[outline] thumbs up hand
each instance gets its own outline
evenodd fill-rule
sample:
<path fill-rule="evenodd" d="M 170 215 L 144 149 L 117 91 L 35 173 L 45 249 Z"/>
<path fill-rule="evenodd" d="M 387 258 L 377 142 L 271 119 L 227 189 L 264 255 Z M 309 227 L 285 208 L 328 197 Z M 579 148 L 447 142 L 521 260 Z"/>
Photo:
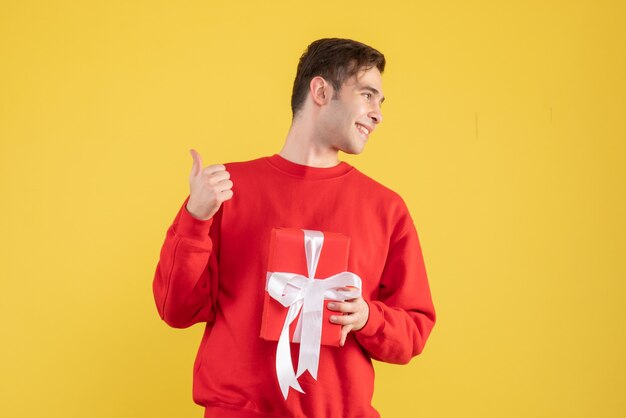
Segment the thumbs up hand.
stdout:
<path fill-rule="evenodd" d="M 233 183 L 230 179 L 230 175 L 222 164 L 210 165 L 204 168 L 202 166 L 202 159 L 199 153 L 195 150 L 191 148 L 190 152 L 193 159 L 193 163 L 189 179 L 190 187 L 190 197 L 187 203 L 186 207 L 189 213 L 197 219 L 206 220 L 210 219 L 219 209 L 223 202 L 232 198 L 233 194 L 232 189 Z"/>

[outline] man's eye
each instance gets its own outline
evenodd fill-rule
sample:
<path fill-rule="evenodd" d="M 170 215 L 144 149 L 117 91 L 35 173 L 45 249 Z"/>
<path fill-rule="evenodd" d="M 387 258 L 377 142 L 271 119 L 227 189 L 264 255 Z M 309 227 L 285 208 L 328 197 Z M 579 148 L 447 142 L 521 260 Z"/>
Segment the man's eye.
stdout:
<path fill-rule="evenodd" d="M 371 93 L 364 93 L 364 96 L 369 100 L 371 99 L 372 95 Z"/>

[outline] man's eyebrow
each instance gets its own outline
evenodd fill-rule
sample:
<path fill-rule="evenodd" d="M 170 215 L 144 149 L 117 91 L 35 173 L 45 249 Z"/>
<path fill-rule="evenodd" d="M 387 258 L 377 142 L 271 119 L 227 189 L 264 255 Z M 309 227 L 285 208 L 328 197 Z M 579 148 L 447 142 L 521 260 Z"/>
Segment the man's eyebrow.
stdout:
<path fill-rule="evenodd" d="M 375 88 L 370 86 L 365 86 L 361 89 L 366 90 L 371 92 L 375 95 L 381 97 L 381 93 Z M 381 105 L 384 102 L 385 98 L 386 97 L 382 97 L 380 101 Z"/>

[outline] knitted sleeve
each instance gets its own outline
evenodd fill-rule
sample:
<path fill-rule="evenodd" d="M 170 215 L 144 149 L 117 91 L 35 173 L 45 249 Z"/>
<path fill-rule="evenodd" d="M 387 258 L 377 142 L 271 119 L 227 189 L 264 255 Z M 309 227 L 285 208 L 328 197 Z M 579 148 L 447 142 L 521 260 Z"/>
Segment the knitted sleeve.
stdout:
<path fill-rule="evenodd" d="M 153 291 L 157 309 L 162 319 L 169 325 L 176 328 L 185 328 L 199 322 L 210 322 L 214 319 L 213 302 L 217 287 L 219 230 L 221 210 L 212 218 L 205 221 L 196 219 L 186 210 L 187 198 L 180 209 L 173 223 L 168 230 L 162 247 L 153 282 Z"/>
<path fill-rule="evenodd" d="M 368 321 L 364 327 L 355 333 L 356 339 L 372 358 L 389 363 L 404 364 L 409 362 L 411 358 L 421 353 L 435 322 L 436 317 L 417 231 L 407 211 L 405 226 L 390 244 L 387 258 L 380 282 L 378 297 L 374 300 L 367 301 L 370 310 Z"/>

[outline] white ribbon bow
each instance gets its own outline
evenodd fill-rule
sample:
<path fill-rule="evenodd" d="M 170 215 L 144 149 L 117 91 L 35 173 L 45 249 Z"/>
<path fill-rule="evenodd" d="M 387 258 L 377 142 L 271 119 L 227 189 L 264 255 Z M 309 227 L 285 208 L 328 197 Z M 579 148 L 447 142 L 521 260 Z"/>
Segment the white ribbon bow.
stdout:
<path fill-rule="evenodd" d="M 287 399 L 289 386 L 304 393 L 297 379 L 307 370 L 317 380 L 323 318 L 324 300 L 343 301 L 361 296 L 361 278 L 355 274 L 347 271 L 339 273 L 324 279 L 314 279 L 324 239 L 323 233 L 319 231 L 303 230 L 308 273 L 308 278 L 296 273 L 280 272 L 268 272 L 266 289 L 270 296 L 289 309 L 278 342 L 276 360 L 276 370 L 283 398 Z M 298 321 L 294 337 L 294 342 L 301 342 L 300 347 L 297 373 L 294 374 L 289 341 L 289 327 L 302 308 L 302 314 Z M 356 288 L 348 291 L 340 289 L 347 286 Z"/>

